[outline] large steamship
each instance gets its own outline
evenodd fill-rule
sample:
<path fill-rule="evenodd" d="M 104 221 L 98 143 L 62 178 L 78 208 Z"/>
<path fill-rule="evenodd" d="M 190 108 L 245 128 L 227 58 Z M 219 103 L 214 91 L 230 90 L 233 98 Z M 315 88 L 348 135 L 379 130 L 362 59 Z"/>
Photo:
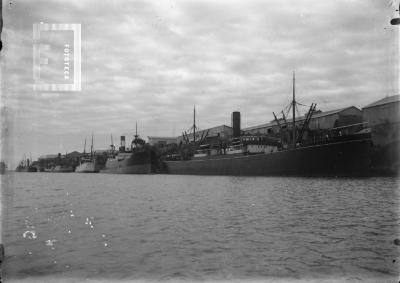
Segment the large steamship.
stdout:
<path fill-rule="evenodd" d="M 374 132 L 369 129 L 359 129 L 350 133 L 344 128 L 337 129 L 335 135 L 317 140 L 309 140 L 303 139 L 303 135 L 315 110 L 315 104 L 311 106 L 303 123 L 300 128 L 296 127 L 295 112 L 295 80 L 293 75 L 293 97 L 292 104 L 293 116 L 291 125 L 285 119 L 286 125 L 285 130 L 274 114 L 276 123 L 281 129 L 282 137 L 278 138 L 266 135 L 245 136 L 240 134 L 240 113 L 236 111 L 236 118 L 232 116 L 233 138 L 227 146 L 212 147 L 206 144 L 191 142 L 195 149 L 193 155 L 188 157 L 176 156 L 172 159 L 167 157 L 164 162 L 167 172 L 172 174 L 215 175 L 260 176 L 362 176 L 385 175 L 398 175 L 399 159 L 398 153 L 399 143 L 398 139 L 390 146 L 378 146 L 373 141 Z"/>

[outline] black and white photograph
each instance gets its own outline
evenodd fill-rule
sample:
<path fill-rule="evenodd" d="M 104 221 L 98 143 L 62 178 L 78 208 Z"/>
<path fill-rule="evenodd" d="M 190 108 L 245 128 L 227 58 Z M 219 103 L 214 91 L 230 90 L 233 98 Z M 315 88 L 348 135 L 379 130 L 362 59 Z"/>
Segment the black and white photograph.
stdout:
<path fill-rule="evenodd" d="M 84 0 L 2 0 L 0 14 L 0 219 L 0 282 L 43 283 L 104 282 L 323 282 L 400 282 L 400 0 L 116 0 L 106 1 Z"/>

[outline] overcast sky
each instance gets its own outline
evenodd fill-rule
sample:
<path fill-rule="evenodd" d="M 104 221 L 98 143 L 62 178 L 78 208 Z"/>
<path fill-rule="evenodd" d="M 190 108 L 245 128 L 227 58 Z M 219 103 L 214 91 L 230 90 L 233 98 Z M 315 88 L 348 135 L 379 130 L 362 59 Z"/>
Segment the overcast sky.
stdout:
<path fill-rule="evenodd" d="M 198 126 L 202 129 L 223 124 L 230 125 L 231 111 L 242 111 L 242 128 L 264 123 L 273 119 L 272 111 L 279 112 L 290 102 L 292 93 L 292 70 L 296 71 L 296 95 L 299 102 L 306 105 L 316 102 L 318 108 L 325 111 L 353 105 L 360 108 L 387 95 L 397 94 L 398 28 L 388 23 L 395 14 L 395 0 L 369 0 L 323 1 L 319 0 L 273 1 L 182 1 L 27 1 L 3 1 L 4 27 L 2 37 L 4 43 L 1 58 L 3 64 L 2 87 L 2 104 L 7 106 L 12 136 L 13 162 L 31 154 L 35 158 L 42 154 L 82 150 L 85 137 L 89 139 L 93 131 L 95 138 L 95 148 L 108 148 L 112 133 L 117 144 L 121 135 L 126 135 L 129 143 L 134 132 L 136 119 L 140 136 L 176 136 L 191 126 L 193 105 L 196 105 Z M 33 23 L 79 23 L 82 29 L 82 90 L 75 92 L 33 92 Z M 53 36 L 54 46 L 63 45 L 62 37 Z M 304 107 L 299 109 L 302 113 L 306 111 Z"/>

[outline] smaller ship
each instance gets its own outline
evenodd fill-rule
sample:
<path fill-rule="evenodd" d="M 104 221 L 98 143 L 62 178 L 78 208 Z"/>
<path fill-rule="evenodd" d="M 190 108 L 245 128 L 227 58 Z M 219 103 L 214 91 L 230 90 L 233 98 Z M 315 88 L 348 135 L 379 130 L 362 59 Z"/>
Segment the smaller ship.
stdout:
<path fill-rule="evenodd" d="M 154 151 L 150 145 L 146 144 L 144 140 L 140 138 L 137 132 L 137 123 L 136 126 L 136 133 L 132 142 L 130 148 L 126 148 L 125 143 L 125 136 L 121 136 L 121 145 L 118 152 L 115 152 L 115 148 L 112 143 L 109 155 L 105 164 L 104 169 L 100 170 L 100 173 L 109 173 L 132 174 L 147 174 L 154 173 L 156 170 L 157 159 Z"/>
<path fill-rule="evenodd" d="M 24 157 L 20 162 L 15 170 L 17 172 L 37 172 L 37 168 L 36 166 L 32 166 L 31 161 L 32 157 L 31 159 L 27 158 Z"/>
<path fill-rule="evenodd" d="M 94 155 L 93 148 L 93 133 L 92 135 L 92 139 L 91 148 L 90 157 L 86 157 L 86 138 L 85 141 L 83 156 L 80 161 L 80 164 L 76 167 L 75 172 L 80 173 L 98 173 L 99 171 L 98 165 L 96 159 Z"/>
<path fill-rule="evenodd" d="M 75 172 L 78 173 L 98 173 L 99 171 L 96 160 L 91 158 L 90 159 L 84 158 L 82 158 L 79 165 L 76 167 Z"/>
<path fill-rule="evenodd" d="M 2 175 L 6 173 L 7 166 L 6 165 L 4 161 L 0 161 L 0 175 Z"/>
<path fill-rule="evenodd" d="M 74 172 L 73 167 L 69 165 L 58 165 L 52 168 L 48 171 L 46 172 L 61 173 L 67 173 Z"/>
<path fill-rule="evenodd" d="M 67 153 L 65 155 L 61 155 L 61 153 L 56 154 L 58 155 L 50 155 L 49 157 L 39 158 L 39 160 L 35 163 L 37 163 L 36 168 L 37 166 L 38 171 L 42 172 L 57 173 L 61 173 L 74 172 L 79 160 L 75 160 L 75 158 L 69 157 Z"/>

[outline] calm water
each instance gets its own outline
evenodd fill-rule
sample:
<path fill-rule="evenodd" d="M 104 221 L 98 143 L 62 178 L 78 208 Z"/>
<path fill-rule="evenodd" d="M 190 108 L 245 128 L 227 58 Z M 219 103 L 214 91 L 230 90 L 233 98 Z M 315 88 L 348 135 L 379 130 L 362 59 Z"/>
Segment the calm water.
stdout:
<path fill-rule="evenodd" d="M 78 282 L 88 278 L 95 281 L 164 280 L 196 281 L 233 280 L 302 281 L 327 279 L 346 282 L 372 280 L 379 282 L 397 282 L 399 275 L 400 247 L 393 244 L 394 239 L 399 238 L 399 182 L 393 178 L 348 179 L 298 178 L 174 176 L 170 175 L 135 175 L 24 173 L 14 173 L 2 178 L 2 182 L 9 182 L 13 190 L 3 188 L 3 242 L 6 248 L 6 260 L 3 270 L 3 278 L 28 282 L 32 280 L 51 282 L 60 280 Z"/>

